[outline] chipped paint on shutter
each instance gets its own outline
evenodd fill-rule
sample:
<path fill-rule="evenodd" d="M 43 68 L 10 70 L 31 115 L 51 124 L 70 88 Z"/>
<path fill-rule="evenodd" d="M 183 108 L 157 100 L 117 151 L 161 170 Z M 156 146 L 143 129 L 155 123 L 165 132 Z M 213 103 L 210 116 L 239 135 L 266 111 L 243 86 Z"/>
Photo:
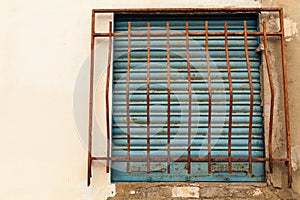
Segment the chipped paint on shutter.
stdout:
<path fill-rule="evenodd" d="M 149 44 L 146 36 L 130 36 L 130 57 L 128 57 L 128 36 L 114 37 L 113 84 L 112 143 L 112 157 L 127 157 L 128 142 L 130 142 L 130 158 L 147 158 L 147 150 L 150 150 L 149 154 L 150 166 L 147 170 L 147 161 L 131 161 L 128 166 L 126 161 L 112 161 L 112 181 L 256 181 L 264 181 L 264 162 L 252 162 L 253 173 L 249 173 L 249 162 L 232 162 L 232 173 L 228 173 L 228 162 L 214 162 L 212 158 L 228 158 L 229 106 L 230 96 L 224 36 L 209 36 L 208 40 L 212 96 L 211 105 L 211 123 L 210 132 L 211 160 L 210 175 L 207 161 L 192 161 L 189 175 L 187 162 L 170 161 L 170 173 L 168 173 L 167 162 L 159 162 L 151 161 L 151 157 L 156 158 L 166 158 L 168 154 L 168 63 L 167 36 L 150 36 Z M 119 14 L 115 16 L 114 29 L 116 33 L 123 32 L 128 33 L 128 21 L 131 25 L 131 33 L 147 32 L 147 23 L 150 22 L 150 33 L 166 31 L 166 22 L 170 23 L 170 35 L 169 39 L 170 55 L 170 154 L 171 158 L 188 158 L 189 98 L 185 29 L 187 20 L 190 32 L 205 32 L 205 21 L 208 21 L 208 31 L 224 32 L 224 21 L 228 22 L 228 32 L 244 32 L 243 22 L 247 20 L 247 31 L 254 32 L 258 30 L 258 16 L 253 14 L 225 15 L 139 15 Z M 190 128 L 191 137 L 190 158 L 208 158 L 208 139 L 209 101 L 208 77 L 205 36 L 189 36 L 190 75 L 192 92 Z M 248 146 L 250 102 L 250 90 L 243 36 L 228 36 L 228 43 L 233 93 L 231 143 L 231 158 L 248 158 Z M 248 36 L 248 47 L 253 87 L 253 114 L 252 123 L 251 152 L 253 158 L 264 158 L 263 122 L 260 94 L 260 55 L 254 51 L 259 44 L 259 36 Z M 149 109 L 150 122 L 149 127 L 150 140 L 147 140 L 147 109 Z M 150 69 L 149 86 L 147 83 L 147 61 L 149 61 Z M 172 36 L 172 33 L 183 33 L 183 36 Z M 129 95 L 129 105 L 126 104 L 127 91 Z M 130 115 L 130 124 L 127 120 L 128 110 Z M 147 50 L 150 44 L 150 60 Z M 149 96 L 149 107 L 146 101 Z M 149 89 L 149 95 L 147 95 L 147 85 Z M 127 86 L 128 76 L 130 81 Z M 131 71 L 127 71 L 129 65 Z M 150 143 L 150 149 L 146 146 Z"/>

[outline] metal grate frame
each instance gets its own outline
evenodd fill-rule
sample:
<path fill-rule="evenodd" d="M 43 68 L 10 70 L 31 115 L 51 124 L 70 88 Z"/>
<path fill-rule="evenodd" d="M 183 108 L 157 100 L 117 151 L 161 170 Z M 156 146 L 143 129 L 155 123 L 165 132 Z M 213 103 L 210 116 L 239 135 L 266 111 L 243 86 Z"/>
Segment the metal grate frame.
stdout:
<path fill-rule="evenodd" d="M 288 183 L 291 188 L 292 182 L 292 169 L 290 139 L 290 130 L 288 96 L 287 69 L 286 62 L 286 54 L 284 34 L 284 20 L 282 8 L 145 8 L 143 9 L 96 9 L 92 10 L 91 31 L 91 51 L 90 74 L 89 118 L 88 139 L 88 164 L 87 185 L 89 186 L 92 175 L 91 171 L 92 165 L 92 161 L 102 160 L 106 161 L 106 172 L 108 173 L 110 169 L 109 165 L 111 161 L 123 161 L 127 162 L 127 170 L 129 169 L 130 161 L 143 161 L 147 162 L 147 171 L 149 174 L 151 161 L 162 162 L 167 162 L 168 166 L 167 173 L 170 173 L 170 162 L 174 161 L 187 162 L 187 169 L 190 174 L 191 162 L 208 162 L 208 171 L 210 174 L 211 168 L 211 162 L 228 162 L 228 173 L 232 173 L 232 162 L 249 162 L 249 171 L 251 174 L 252 168 L 252 162 L 268 162 L 271 174 L 273 171 L 273 162 L 276 161 L 286 162 L 288 171 Z M 169 40 L 170 36 L 186 36 L 188 78 L 189 100 L 189 111 L 188 122 L 191 123 L 191 83 L 189 53 L 189 36 L 205 36 L 206 40 L 206 54 L 208 74 L 209 108 L 209 117 L 208 124 L 211 120 L 211 102 L 212 96 L 210 82 L 210 68 L 208 50 L 208 40 L 209 36 L 224 36 L 225 40 L 226 61 L 227 67 L 230 92 L 229 124 L 228 141 L 228 158 L 212 158 L 210 154 L 210 129 L 208 129 L 208 157 L 192 158 L 190 152 L 190 145 L 188 145 L 188 156 L 185 158 L 174 158 L 170 157 L 170 89 L 168 89 L 168 154 L 167 158 L 150 158 L 150 116 L 149 112 L 150 62 L 150 37 L 155 37 L 158 36 L 167 36 L 167 56 L 168 78 L 168 88 L 170 88 L 170 45 Z M 119 36 L 128 36 L 129 40 L 131 36 L 147 36 L 148 39 L 147 74 L 147 156 L 139 158 L 130 158 L 130 130 L 128 130 L 127 147 L 127 157 L 111 157 L 110 148 L 111 148 L 110 113 L 109 106 L 110 102 L 109 95 L 112 47 L 112 38 Z M 95 33 L 95 15 L 100 13 L 184 13 L 261 13 L 264 12 L 271 12 L 279 14 L 280 26 L 280 30 L 275 32 L 268 32 L 266 26 L 266 21 L 263 22 L 263 32 L 247 32 L 246 20 L 244 23 L 244 32 L 228 32 L 227 22 L 224 23 L 224 32 L 208 32 L 208 22 L 205 23 L 205 32 L 189 32 L 188 27 L 188 22 L 186 22 L 186 33 L 170 33 L 169 23 L 166 24 L 167 32 L 160 32 L 150 33 L 150 23 L 147 24 L 148 29 L 146 33 L 142 32 L 130 32 L 131 26 L 130 21 L 128 24 L 128 33 L 114 33 L 112 30 L 112 22 L 109 22 L 109 33 Z M 246 60 L 247 65 L 250 90 L 250 112 L 248 140 L 248 157 L 244 158 L 233 158 L 231 155 L 231 136 L 232 114 L 233 101 L 232 82 L 230 71 L 230 66 L 228 48 L 228 36 L 244 36 Z M 251 150 L 253 102 L 253 89 L 248 52 L 247 40 L 248 36 L 262 36 L 264 45 L 264 53 L 270 86 L 271 98 L 269 128 L 269 140 L 268 149 L 269 153 L 268 157 L 260 158 L 253 158 Z M 95 37 L 109 37 L 109 43 L 106 85 L 106 117 L 107 139 L 107 148 L 106 157 L 94 157 L 92 154 L 93 124 L 94 84 L 94 59 Z M 273 124 L 274 102 L 275 91 L 272 77 L 271 66 L 268 53 L 267 37 L 280 37 L 281 47 L 281 59 L 283 75 L 282 79 L 283 81 L 284 102 L 285 124 L 286 148 L 287 154 L 283 157 L 273 157 L 272 152 Z M 127 109 L 127 123 L 129 123 L 129 84 L 127 84 L 126 91 L 127 95 L 126 101 Z M 130 43 L 128 43 L 128 59 L 130 62 Z M 188 130 L 188 144 L 190 144 L 190 124 Z M 127 76 L 127 83 L 129 82 L 129 76 Z M 128 65 L 129 70 L 131 65 Z"/>

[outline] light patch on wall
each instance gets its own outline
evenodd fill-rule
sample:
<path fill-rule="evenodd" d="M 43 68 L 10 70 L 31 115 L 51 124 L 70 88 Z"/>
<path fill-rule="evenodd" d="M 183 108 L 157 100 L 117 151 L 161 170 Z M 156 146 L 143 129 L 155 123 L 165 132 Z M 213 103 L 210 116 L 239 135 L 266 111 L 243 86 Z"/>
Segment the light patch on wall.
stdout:
<path fill-rule="evenodd" d="M 93 169 L 92 174 L 93 176 L 91 181 L 91 185 L 88 187 L 86 186 L 86 182 L 85 180 L 78 185 L 78 189 L 83 191 L 82 195 L 80 199 L 85 200 L 93 200 L 106 199 L 110 197 L 112 197 L 116 195 L 116 185 L 111 183 L 110 180 L 110 173 L 105 173 L 105 166 L 99 162 L 95 162 L 94 164 L 93 162 Z"/>
<path fill-rule="evenodd" d="M 284 19 L 285 33 L 285 37 L 287 42 L 291 41 L 293 37 L 298 35 L 297 23 L 292 20 L 288 18 L 286 18 Z"/>
<path fill-rule="evenodd" d="M 83 189 L 84 187 L 84 192 L 82 196 L 82 199 L 85 200 L 96 200 L 104 197 L 104 199 L 108 199 L 106 198 L 111 197 L 115 196 L 116 192 L 115 194 L 116 187 L 115 189 L 115 184 L 110 184 L 108 187 L 107 185 L 99 187 L 99 185 L 97 186 L 86 187 L 86 183 L 84 181 L 84 184 L 82 184 Z"/>
<path fill-rule="evenodd" d="M 300 145 L 297 145 L 291 148 L 292 156 L 292 167 L 294 172 L 298 171 L 299 169 L 300 154 L 297 152 L 300 152 Z"/>
<path fill-rule="evenodd" d="M 253 196 L 261 196 L 263 194 L 261 190 L 258 188 L 257 187 L 255 191 L 254 189 Z"/>
<path fill-rule="evenodd" d="M 284 18 L 284 22 L 285 40 L 288 42 L 290 42 L 294 37 L 298 35 L 297 23 L 291 19 L 289 18 Z M 277 17 L 269 13 L 268 15 L 263 15 L 263 19 L 267 21 L 267 30 L 270 31 L 279 31 L 280 27 L 280 19 Z"/>
<path fill-rule="evenodd" d="M 199 187 L 174 187 L 172 190 L 172 197 L 176 197 L 193 198 L 199 198 L 200 194 L 199 189 Z"/>

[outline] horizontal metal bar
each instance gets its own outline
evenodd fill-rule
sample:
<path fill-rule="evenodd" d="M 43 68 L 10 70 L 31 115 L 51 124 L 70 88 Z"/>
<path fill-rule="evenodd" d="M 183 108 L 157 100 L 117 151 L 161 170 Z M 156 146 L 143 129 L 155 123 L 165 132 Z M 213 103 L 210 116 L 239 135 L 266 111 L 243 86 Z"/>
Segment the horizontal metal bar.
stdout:
<path fill-rule="evenodd" d="M 147 162 L 148 157 L 132 157 L 131 156 L 130 161 L 143 162 Z M 231 161 L 234 162 L 248 162 L 249 160 L 249 158 L 231 158 Z M 124 162 L 128 161 L 128 158 L 124 157 L 111 157 L 110 160 L 113 161 L 124 161 Z M 208 158 L 190 158 L 191 160 L 191 162 L 207 162 L 208 160 Z M 230 158 L 211 158 L 211 161 L 214 162 L 228 162 L 228 159 Z M 168 160 L 167 156 L 166 158 L 150 158 L 150 161 L 163 162 L 167 162 Z M 252 158 L 252 161 L 255 162 L 264 162 L 269 161 L 269 158 Z M 188 158 L 170 158 L 171 161 L 183 162 L 187 162 Z M 99 161 L 108 159 L 105 157 L 92 157 L 92 160 Z M 276 161 L 288 161 L 288 158 L 274 158 L 271 160 Z"/>
<path fill-rule="evenodd" d="M 98 13 L 125 13 L 123 12 L 130 13 L 160 13 L 184 12 L 182 13 L 191 12 L 227 12 L 231 13 L 238 12 L 277 12 L 282 10 L 282 8 L 264 7 L 266 8 L 128 8 L 118 9 L 120 8 L 112 9 L 93 9 L 93 12 Z"/>
<path fill-rule="evenodd" d="M 289 158 L 272 158 L 273 161 L 289 161 Z"/>
<path fill-rule="evenodd" d="M 204 32 L 188 32 L 188 35 L 191 36 L 205 36 L 206 33 Z M 210 32 L 209 31 L 208 36 L 225 36 L 225 32 Z M 167 32 L 153 32 L 149 34 L 151 35 L 149 36 L 167 36 Z M 244 32 L 228 32 L 227 35 L 230 36 L 244 36 Z M 265 34 L 262 32 L 247 32 L 247 35 L 250 36 L 262 36 Z M 133 32 L 132 31 L 131 36 L 147 36 L 147 32 Z M 186 33 L 184 32 L 177 32 L 171 33 L 170 31 L 169 35 L 172 36 L 186 36 Z M 96 37 L 109 37 L 109 33 L 94 33 L 93 36 Z M 267 32 L 266 35 L 269 36 L 281 36 L 282 34 L 282 32 Z M 128 33 L 126 32 L 118 33 L 114 32 L 116 33 L 112 33 L 112 36 L 128 36 Z"/>

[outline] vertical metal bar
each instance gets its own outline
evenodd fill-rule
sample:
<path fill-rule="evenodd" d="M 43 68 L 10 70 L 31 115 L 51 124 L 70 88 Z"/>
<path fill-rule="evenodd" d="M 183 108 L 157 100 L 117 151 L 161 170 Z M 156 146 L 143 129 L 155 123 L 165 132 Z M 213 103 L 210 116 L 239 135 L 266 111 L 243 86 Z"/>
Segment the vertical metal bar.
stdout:
<path fill-rule="evenodd" d="M 289 187 L 292 187 L 292 162 L 291 158 L 290 135 L 290 125 L 289 114 L 288 95 L 288 90 L 287 75 L 286 56 L 285 38 L 284 31 L 284 18 L 283 9 L 281 9 L 280 12 L 280 25 L 282 34 L 281 37 L 281 43 L 282 63 L 283 78 L 284 94 L 284 102 L 285 116 L 286 136 L 286 146 L 288 161 L 288 181 Z"/>
<path fill-rule="evenodd" d="M 228 171 L 230 175 L 232 172 L 232 165 L 231 146 L 232 128 L 232 122 L 233 104 L 233 90 L 231 72 L 230 61 L 229 57 L 228 42 L 228 27 L 227 22 L 224 22 L 225 41 L 226 60 L 228 75 L 229 86 L 230 94 L 230 102 L 229 113 L 229 117 L 228 136 Z"/>
<path fill-rule="evenodd" d="M 211 171 L 211 121 L 212 103 L 212 93 L 211 82 L 210 65 L 209 47 L 208 38 L 208 21 L 205 22 L 205 26 L 206 48 L 206 59 L 207 63 L 208 81 L 209 101 L 208 116 L 208 172 L 210 175 Z"/>
<path fill-rule="evenodd" d="M 111 63 L 112 44 L 112 23 L 110 20 L 109 25 L 109 44 L 108 55 L 108 59 L 106 83 L 106 120 L 107 138 L 107 152 L 106 169 L 106 173 L 109 173 L 110 152 L 110 121 L 109 102 L 109 87 L 110 81 Z"/>
<path fill-rule="evenodd" d="M 192 97 L 191 82 L 190 65 L 190 60 L 189 43 L 189 25 L 187 20 L 186 22 L 186 49 L 187 63 L 188 81 L 189 102 L 188 117 L 188 153 L 187 170 L 189 175 L 191 171 L 191 134 L 191 111 L 192 107 L 191 105 Z"/>
<path fill-rule="evenodd" d="M 147 25 L 147 61 L 147 173 L 150 173 L 150 22 L 148 22 Z"/>
<path fill-rule="evenodd" d="M 265 20 L 263 23 L 263 29 L 264 37 L 263 35 L 264 45 L 264 51 L 266 62 L 268 74 L 269 81 L 271 94 L 271 101 L 270 110 L 269 129 L 269 146 L 268 144 L 269 150 L 269 162 L 270 172 L 273 173 L 273 165 L 272 146 L 272 141 L 273 135 L 272 137 L 273 123 L 274 104 L 274 87 L 273 83 L 271 67 L 269 58 L 268 49 L 266 24 Z"/>
<path fill-rule="evenodd" d="M 127 64 L 127 68 L 126 87 L 126 102 L 127 120 L 127 164 L 126 171 L 129 172 L 130 168 L 130 151 L 131 145 L 130 136 L 130 108 L 129 99 L 130 81 L 130 71 L 131 53 L 131 22 L 128 22 L 128 43 Z"/>
<path fill-rule="evenodd" d="M 248 22 L 244 21 L 244 43 L 246 60 L 247 66 L 249 83 L 250 91 L 250 110 L 249 123 L 249 127 L 248 144 L 248 148 L 249 166 L 249 172 L 252 173 L 252 131 L 253 113 L 253 102 L 254 98 L 253 93 L 253 86 L 252 81 L 251 68 L 249 59 L 248 48 L 247 27 L 247 23 Z"/>
<path fill-rule="evenodd" d="M 92 13 L 91 24 L 91 48 L 90 67 L 90 76 L 89 104 L 89 118 L 88 137 L 88 163 L 87 186 L 91 185 L 90 184 L 90 180 L 92 176 L 91 170 L 92 160 L 92 139 L 93 119 L 93 98 L 94 70 L 94 46 L 95 40 L 94 36 L 95 30 L 95 13 L 93 9 Z"/>
<path fill-rule="evenodd" d="M 168 125 L 168 131 L 167 129 L 168 134 L 167 145 L 168 150 L 167 155 L 168 159 L 167 164 L 167 172 L 170 173 L 170 139 L 170 105 L 171 98 L 170 89 L 170 55 L 170 25 L 169 20 L 166 24 L 167 34 L 167 59 L 168 77 L 168 109 L 167 107 L 168 113 L 168 117 L 167 121 Z"/>

